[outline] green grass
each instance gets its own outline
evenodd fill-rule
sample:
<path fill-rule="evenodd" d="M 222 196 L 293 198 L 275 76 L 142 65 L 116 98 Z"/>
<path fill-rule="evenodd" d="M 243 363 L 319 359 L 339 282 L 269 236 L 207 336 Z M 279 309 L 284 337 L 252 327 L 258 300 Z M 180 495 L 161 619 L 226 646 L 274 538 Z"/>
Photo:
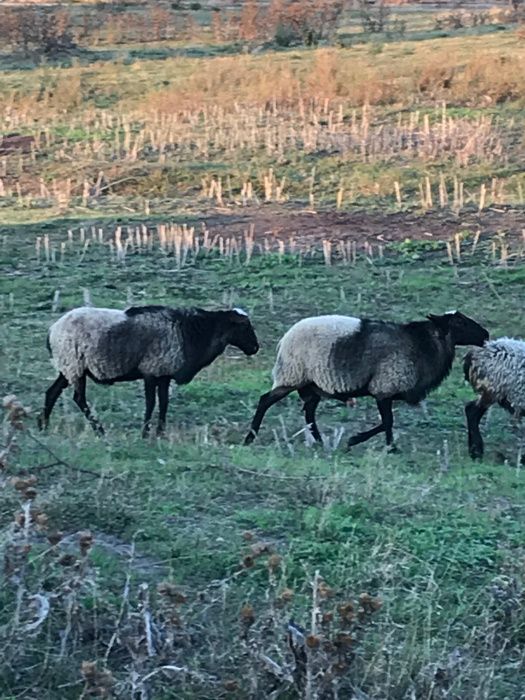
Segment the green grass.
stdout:
<path fill-rule="evenodd" d="M 300 401 L 293 395 L 270 410 L 256 442 L 249 449 L 241 445 L 260 394 L 269 389 L 277 340 L 291 324 L 305 316 L 327 312 L 408 321 L 457 307 L 483 323 L 493 336 L 523 334 L 525 273 L 516 228 L 509 230 L 509 267 L 493 263 L 490 241 L 482 235 L 475 255 L 470 254 L 472 235 L 457 225 L 462 243 L 462 264 L 450 266 L 444 241 L 418 239 L 426 229 L 396 220 L 400 242 L 384 246 L 384 257 L 368 259 L 359 251 L 356 264 L 325 266 L 320 249 L 305 255 L 254 255 L 250 263 L 204 253 L 179 270 L 172 254 L 129 250 L 124 263 L 112 262 L 108 245 L 80 243 L 78 227 L 111 228 L 170 222 L 197 227 L 222 215 L 201 192 L 201 177 L 220 177 L 231 221 L 253 216 L 258 228 L 279 226 L 278 207 L 237 207 L 240 185 L 249 178 L 261 200 L 263 176 L 286 177 L 284 214 L 307 203 L 313 166 L 315 207 L 330 214 L 340 185 L 346 190 L 342 209 L 359 206 L 367 232 L 366 209 L 398 210 L 393 187 L 400 182 L 404 207 L 419 205 L 419 184 L 430 176 L 436 206 L 438 178 L 445 175 L 450 196 L 453 175 L 465 184 L 466 199 L 497 177 L 505 184 L 505 203 L 523 200 L 523 113 L 520 94 L 522 52 L 517 35 L 491 26 L 439 36 L 429 12 L 405 12 L 408 33 L 401 42 L 389 34 L 363 45 L 357 32 L 340 38 L 352 48 L 278 51 L 230 58 L 237 46 L 173 41 L 91 47 L 43 66 L 1 55 L 0 93 L 11 110 L 22 112 L 20 133 L 49 132 L 55 144 L 31 157 L 8 156 L 3 184 L 11 191 L 19 177 L 29 190 L 71 177 L 78 187 L 65 207 L 53 198 L 0 197 L 0 385 L 3 395 L 14 394 L 31 410 L 0 477 L 0 652 L 0 698 L 70 699 L 103 695 L 104 680 L 81 664 L 97 660 L 99 671 L 110 671 L 115 697 L 167 700 L 323 697 L 452 700 L 518 700 L 523 698 L 525 481 L 517 462 L 518 435 L 507 414 L 495 407 L 483 427 L 487 451 L 483 464 L 468 459 L 463 407 L 473 394 L 463 379 L 460 350 L 450 377 L 428 398 L 428 415 L 400 404 L 394 412 L 398 454 L 387 454 L 380 436 L 345 453 L 346 438 L 378 421 L 373 400 L 364 398 L 353 409 L 326 401 L 319 408 L 319 424 L 327 439 L 327 449 L 305 445 Z M 67 391 L 58 403 L 47 434 L 36 433 L 35 418 L 54 373 L 45 348 L 46 329 L 63 311 L 82 304 L 87 288 L 95 305 L 123 308 L 131 302 L 215 307 L 233 304 L 249 310 L 261 342 L 260 354 L 250 359 L 231 349 L 187 386 L 173 389 L 165 440 L 142 440 L 143 387 L 137 382 L 108 388 L 88 384 L 88 399 L 107 431 L 106 439 L 96 439 Z M 307 100 L 329 97 L 335 114 L 341 102 L 346 122 L 386 81 L 397 87 L 376 97 L 371 124 L 393 125 L 417 111 L 439 124 L 443 98 L 451 119 L 491 116 L 505 146 L 496 160 L 481 157 L 460 168 L 452 150 L 433 161 L 401 152 L 376 159 L 318 148 L 267 152 L 263 146 L 221 150 L 208 138 L 209 153 L 168 152 L 164 162 L 147 150 L 137 161 L 71 157 L 69 150 L 95 136 L 108 143 L 126 135 L 116 121 L 140 109 L 130 122 L 133 135 L 147 120 L 149 102 L 162 112 L 239 105 L 267 106 L 275 96 L 280 114 L 297 89 Z M 333 673 L 330 688 L 306 696 L 266 667 L 265 656 L 290 672 L 295 664 L 284 634 L 290 618 L 310 630 L 316 570 L 333 591 L 320 599 L 319 650 L 306 652 L 309 670 Z M 370 618 L 345 624 L 338 608 L 364 591 L 382 599 L 382 607 Z M 37 475 L 33 519 L 27 532 L 17 524 L 25 499 L 13 478 Z M 94 183 L 101 167 L 110 182 L 134 176 L 84 207 L 79 194 L 85 177 Z M 440 89 L 439 65 L 472 70 L 470 82 L 453 82 L 453 93 Z M 156 587 L 167 582 L 186 594 L 186 603 L 174 603 Z M 49 616 L 32 631 L 38 597 L 50 601 Z M 78 532 L 90 529 L 95 541 L 86 558 L 79 553 Z M 155 654 L 149 656 L 145 634 L 148 605 L 154 622 Z M 42 237 L 47 235 L 59 262 L 45 264 Z M 338 630 L 353 635 L 350 653 L 336 645 Z M 89 110 L 106 110 L 114 121 L 105 129 L 102 111 L 93 121 Z M 444 209 L 443 223 L 452 234 L 457 219 Z M 245 604 L 253 605 L 255 621 L 242 622 Z M 57 529 L 64 535 L 55 548 L 45 538 Z M 428 92 L 421 91 L 420 77 L 429 72 Z M 164 665 L 185 667 L 185 673 L 161 670 Z M 0 453 L 10 438 L 6 419 Z M 283 558 L 273 565 L 269 551 Z M 40 261 L 34 247 L 41 236 Z"/>
<path fill-rule="evenodd" d="M 133 593 L 141 580 L 154 584 L 167 579 L 183 587 L 193 607 L 212 581 L 230 580 L 225 611 L 212 606 L 207 619 L 208 645 L 235 635 L 237 610 L 248 599 L 262 616 L 268 584 L 267 568 L 261 560 L 242 573 L 241 561 L 248 548 L 242 534 L 248 530 L 283 556 L 280 584 L 297 591 L 289 615 L 308 625 L 308 582 L 316 569 L 344 597 L 367 590 L 382 597 L 383 605 L 345 678 L 375 697 L 404 698 L 413 686 L 418 697 L 427 697 L 429 668 L 444 667 L 452 698 L 519 698 L 523 684 L 514 666 L 524 636 L 519 607 L 507 614 L 493 591 L 496 577 L 508 576 L 523 586 L 518 562 L 523 554 L 525 481 L 515 466 L 517 440 L 507 415 L 495 409 L 486 428 L 487 455 L 484 464 L 472 463 L 467 455 L 462 405 L 472 396 L 463 382 L 459 358 L 451 375 L 428 400 L 430 417 L 401 405 L 395 410 L 399 455 L 386 454 L 380 437 L 345 454 L 343 444 L 331 451 L 305 447 L 302 435 L 291 437 L 303 427 L 298 399 L 290 397 L 270 411 L 257 441 L 250 449 L 240 445 L 260 393 L 268 389 L 276 342 L 287 326 L 305 315 L 333 312 L 402 320 L 457 307 L 484 323 L 494 335 L 519 333 L 525 322 L 522 300 L 524 267 L 494 268 L 485 250 L 451 268 L 442 248 L 400 245 L 373 266 L 361 259 L 354 265 L 325 267 L 320 254 L 310 259 L 254 257 L 249 267 L 210 256 L 178 271 L 171 257 L 157 253 L 127 256 L 125 264 L 111 264 L 106 250 L 94 245 L 81 260 L 80 246 L 56 266 L 37 263 L 34 253 L 34 229 L 6 233 L 0 261 L 5 272 L 0 283 L 2 319 L 0 381 L 4 394 L 14 393 L 32 409 L 29 430 L 53 375 L 44 345 L 47 327 L 62 311 L 82 303 L 82 288 L 89 288 L 95 305 L 123 307 L 130 293 L 136 303 L 215 306 L 227 301 L 249 309 L 261 341 L 261 352 L 251 360 L 229 351 L 186 387 L 175 390 L 170 405 L 168 437 L 162 441 L 139 439 L 143 387 L 137 382 L 110 388 L 89 385 L 88 398 L 107 429 L 107 439 L 96 439 L 68 395 L 57 405 L 48 435 L 20 440 L 21 450 L 10 473 L 52 462 L 46 447 L 66 463 L 38 471 L 38 503 L 48 516 L 50 525 L 68 534 L 90 527 L 96 541 L 91 556 L 97 592 L 81 598 L 85 616 L 95 605 L 101 617 L 119 609 L 131 541 L 136 542 L 136 562 L 130 567 Z M 331 440 L 336 429 L 344 428 L 345 437 L 376 422 L 372 401 L 362 398 L 353 410 L 326 401 L 320 408 L 320 425 Z M 80 643 L 71 653 L 67 668 L 59 663 L 38 681 L 42 697 L 53 697 L 53 683 L 66 684 L 62 698 L 78 697 L 78 689 L 67 685 L 79 679 L 80 661 L 103 657 L 103 649 Z M 248 688 L 239 669 L 247 660 L 231 640 L 231 658 L 218 673 L 221 679 L 236 677 L 243 698 Z M 5 539 L 18 500 L 10 488 L 0 496 L 0 516 Z M 196 642 L 180 656 L 183 663 L 192 657 L 200 670 L 217 669 L 209 653 Z M 22 654 L 24 664 L 33 665 L 39 652 L 53 647 L 53 622 L 46 637 L 43 633 Z M 154 697 L 210 697 L 205 692 L 177 685 Z M 6 667 L 0 681 L 4 698 L 21 687 L 12 672 Z M 5 587 L 0 624 L 7 624 L 14 607 L 9 587 Z M 34 586 L 44 569 L 38 554 L 34 562 Z M 60 309 L 51 313 L 51 303 L 56 289 L 61 289 Z M 109 663 L 118 678 L 126 675 L 117 658 Z M 64 235 L 51 227 L 51 239 L 58 243 Z M 458 654 L 464 661 L 454 668 L 450 659 Z"/>
<path fill-rule="evenodd" d="M 309 204 L 310 178 L 315 167 L 313 193 L 316 207 L 334 206 L 339 188 L 344 187 L 343 208 L 357 206 L 390 209 L 397 207 L 393 186 L 399 182 L 404 204 L 420 206 L 419 187 L 430 176 L 436 205 L 439 176 L 445 176 L 450 196 L 454 176 L 464 183 L 468 202 L 479 197 L 479 186 L 498 178 L 504 191 L 500 203 L 523 203 L 523 170 L 522 47 L 514 30 L 495 35 L 452 36 L 446 41 L 429 37 L 417 42 L 404 40 L 359 45 L 348 48 L 295 49 L 242 55 L 235 44 L 195 46 L 181 41 L 91 47 L 59 64 L 32 65 L 20 61 L 24 70 L 6 69 L 0 77 L 0 94 L 4 96 L 7 109 L 21 113 L 15 129 L 25 134 L 49 134 L 52 144 L 41 142 L 34 159 L 15 153 L 7 157 L 2 183 L 10 195 L 0 202 L 0 222 L 29 221 L 53 216 L 59 207 L 82 217 L 84 182 L 95 183 L 101 170 L 111 186 L 96 203 L 97 208 L 114 211 L 126 207 L 141 211 L 147 198 L 153 211 L 170 203 L 194 207 L 202 192 L 202 180 L 221 177 L 225 204 L 239 202 L 242 185 L 249 180 L 259 200 L 265 197 L 263 181 L 271 168 L 279 183 L 284 179 L 284 197 L 301 205 Z M 470 155 L 462 166 L 454 147 L 441 147 L 434 156 L 395 145 L 401 136 L 388 136 L 391 130 L 419 114 L 419 129 L 423 128 L 423 115 L 430 117 L 430 125 L 441 124 L 443 101 L 451 118 L 465 120 L 457 129 L 469 129 L 469 123 L 486 115 L 492 118 L 491 132 L 503 143 L 497 154 L 490 145 L 476 153 L 471 140 L 463 145 Z M 257 126 L 259 135 L 288 132 L 288 120 L 297 135 L 303 130 L 296 99 L 299 95 L 307 107 L 312 97 L 317 101 L 316 116 L 306 116 L 320 126 L 318 145 L 305 146 L 299 138 L 293 147 L 268 148 L 264 137 L 250 144 L 251 123 L 243 121 L 262 107 L 266 126 Z M 188 132 L 160 155 L 148 132 L 152 116 L 179 114 L 179 110 L 191 112 L 192 126 L 175 125 L 176 133 Z M 359 136 L 354 134 L 352 147 L 345 146 L 354 112 L 357 125 L 362 121 L 364 104 L 372 105 L 367 111 L 373 136 L 369 155 L 361 151 Z M 124 123 L 129 125 L 132 141 L 141 130 L 145 142 L 136 158 L 125 152 L 110 153 L 117 137 L 121 146 L 125 143 Z M 211 130 L 206 136 L 198 110 L 219 107 L 233 118 L 211 123 Z M 342 141 L 330 133 L 322 107 L 325 97 L 333 118 L 343 108 Z M 241 148 L 226 140 L 214 145 L 211 133 L 233 134 L 238 127 L 246 143 Z M 69 178 L 72 184 L 71 197 L 60 203 L 52 183 L 63 189 Z M 49 188 L 49 196 L 40 196 L 41 181 Z M 272 118 L 269 108 L 274 99 L 279 108 Z M 440 68 L 444 67 L 450 84 L 446 88 Z M 505 65 L 506 81 L 500 81 L 500 68 Z M 95 61 L 86 66 L 86 53 Z M 111 115 L 111 125 L 103 125 Z"/>

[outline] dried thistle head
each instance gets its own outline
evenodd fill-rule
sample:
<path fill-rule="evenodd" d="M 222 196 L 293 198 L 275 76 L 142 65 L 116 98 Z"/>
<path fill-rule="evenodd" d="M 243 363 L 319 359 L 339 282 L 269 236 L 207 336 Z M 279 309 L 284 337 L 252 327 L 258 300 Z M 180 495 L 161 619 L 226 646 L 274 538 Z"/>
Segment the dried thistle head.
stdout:
<path fill-rule="evenodd" d="M 253 567 L 255 562 L 253 557 L 249 555 L 246 555 L 243 559 L 243 566 L 246 568 L 251 568 Z"/>
<path fill-rule="evenodd" d="M 242 624 L 246 626 L 251 626 L 255 621 L 255 613 L 253 607 L 247 603 L 241 608 L 240 615 L 240 619 Z"/>
<path fill-rule="evenodd" d="M 97 666 L 96 662 L 84 661 L 81 664 L 81 673 L 85 680 L 89 680 L 95 677 L 97 673 Z"/>
<path fill-rule="evenodd" d="M 284 588 L 281 592 L 278 599 L 284 603 L 288 603 L 292 600 L 294 596 L 294 592 L 292 589 L 288 588 Z"/>
<path fill-rule="evenodd" d="M 71 554 L 64 554 L 58 561 L 58 562 L 61 566 L 68 567 L 75 565 L 77 562 L 77 560 L 75 556 Z"/>
<path fill-rule="evenodd" d="M 282 561 L 282 557 L 277 554 L 273 554 L 269 556 L 267 564 L 270 571 L 274 571 L 278 569 L 280 566 Z"/>
<path fill-rule="evenodd" d="M 3 407 L 7 410 L 7 420 L 12 427 L 18 430 L 23 430 L 23 419 L 28 415 L 28 411 L 24 407 L 18 400 L 15 394 L 11 395 L 5 396 L 2 402 Z"/>
<path fill-rule="evenodd" d="M 378 610 L 382 607 L 382 600 L 378 597 L 374 597 L 367 593 L 361 593 L 359 597 L 359 602 L 364 612 L 369 614 Z"/>
<path fill-rule="evenodd" d="M 318 593 L 321 599 L 327 599 L 333 596 L 335 592 L 333 588 L 332 588 L 323 580 L 321 580 L 318 585 Z"/>
<path fill-rule="evenodd" d="M 53 546 L 57 545 L 62 539 L 64 535 L 61 531 L 51 531 L 47 536 L 49 543 Z"/>
<path fill-rule="evenodd" d="M 343 649 L 351 647 L 354 642 L 353 638 L 350 634 L 343 632 L 338 632 L 335 636 L 333 640 L 334 646 L 339 649 Z"/>
<path fill-rule="evenodd" d="M 316 649 L 319 648 L 321 641 L 319 637 L 315 635 L 311 634 L 306 637 L 306 638 L 305 642 L 308 648 L 312 649 Z"/>
<path fill-rule="evenodd" d="M 79 533 L 79 545 L 80 551 L 82 556 L 85 556 L 89 551 L 93 545 L 94 541 L 94 538 L 90 530 L 86 530 Z"/>
<path fill-rule="evenodd" d="M 265 553 L 269 553 L 271 550 L 271 545 L 267 542 L 261 541 L 251 545 L 250 550 L 252 557 L 258 557 Z"/>
<path fill-rule="evenodd" d="M 237 681 L 233 679 L 226 679 L 223 683 L 223 687 L 225 691 L 230 692 L 234 692 L 238 690 L 239 689 L 239 685 Z"/>
<path fill-rule="evenodd" d="M 254 534 L 250 531 L 245 531 L 242 536 L 245 541 L 252 541 L 254 538 Z"/>
<path fill-rule="evenodd" d="M 48 522 L 48 516 L 44 513 L 40 513 L 36 515 L 35 520 L 37 526 L 40 530 L 44 530 L 47 528 Z"/>
<path fill-rule="evenodd" d="M 30 477 L 24 478 L 13 477 L 10 481 L 11 485 L 18 491 L 22 492 L 29 488 L 34 486 L 37 482 L 37 478 L 32 474 Z"/>
<path fill-rule="evenodd" d="M 92 696 L 106 698 L 111 696 L 111 688 L 115 685 L 115 680 L 110 671 L 103 669 L 99 669 L 96 662 L 87 661 L 83 661 L 81 665 L 81 673 L 86 684 L 86 688 Z"/>
<path fill-rule="evenodd" d="M 175 585 L 169 582 L 160 582 L 157 587 L 157 590 L 159 594 L 169 600 L 170 603 L 175 604 L 180 604 L 185 603 L 187 599 L 186 595 L 181 592 Z"/>
<path fill-rule="evenodd" d="M 350 601 L 338 605 L 338 611 L 341 618 L 344 622 L 348 624 L 352 623 L 355 617 L 355 613 L 354 604 Z"/>

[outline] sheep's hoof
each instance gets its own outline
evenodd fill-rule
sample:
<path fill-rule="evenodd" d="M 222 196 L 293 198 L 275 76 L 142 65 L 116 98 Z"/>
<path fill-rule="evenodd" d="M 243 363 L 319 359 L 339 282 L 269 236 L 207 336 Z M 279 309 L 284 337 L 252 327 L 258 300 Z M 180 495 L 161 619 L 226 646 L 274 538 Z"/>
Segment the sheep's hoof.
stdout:
<path fill-rule="evenodd" d="M 243 443 L 244 445 L 248 445 L 252 444 L 255 439 L 256 435 L 256 433 L 252 430 L 250 430 L 250 431 L 246 436 Z"/>
<path fill-rule="evenodd" d="M 469 445 L 469 453 L 470 457 L 474 460 L 483 458 L 484 448 L 482 443 L 474 443 Z"/>
<path fill-rule="evenodd" d="M 48 421 L 41 415 L 40 414 L 37 418 L 37 426 L 40 431 L 44 431 L 48 426 Z"/>
<path fill-rule="evenodd" d="M 477 459 L 481 460 L 483 457 L 483 448 L 478 446 L 474 446 L 469 449 L 469 452 L 471 459 L 475 460 Z"/>
<path fill-rule="evenodd" d="M 350 437 L 347 443 L 346 447 L 346 451 L 349 451 L 352 447 L 361 443 L 362 441 L 359 435 L 355 435 L 355 436 Z"/>
<path fill-rule="evenodd" d="M 387 445 L 387 453 L 391 454 L 395 454 L 400 452 L 399 448 L 394 444 L 393 443 L 389 445 Z"/>

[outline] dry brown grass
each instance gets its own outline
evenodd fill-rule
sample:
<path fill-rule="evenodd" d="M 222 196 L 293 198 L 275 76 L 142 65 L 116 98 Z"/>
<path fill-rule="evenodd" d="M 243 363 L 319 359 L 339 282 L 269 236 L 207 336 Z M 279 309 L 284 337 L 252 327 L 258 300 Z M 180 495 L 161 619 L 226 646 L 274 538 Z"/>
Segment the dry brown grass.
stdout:
<path fill-rule="evenodd" d="M 212 36 L 217 41 L 265 42 L 274 40 L 287 45 L 292 43 L 312 45 L 323 39 L 331 38 L 336 30 L 344 5 L 343 0 L 310 0 L 300 3 L 295 0 L 249 0 L 240 7 L 231 6 L 222 8 L 214 6 L 210 17 L 192 12 L 190 2 L 181 7 L 175 3 L 163 2 L 132 7 L 118 3 L 105 5 L 101 7 L 79 4 L 65 9 L 52 5 L 31 4 L 0 7 L 0 35 L 3 45 L 0 50 L 23 51 L 27 53 L 30 48 L 36 52 L 51 53 L 37 38 L 43 27 L 56 28 L 66 23 L 69 36 L 85 48 L 112 45 L 137 44 L 170 41 L 209 41 Z"/>
<path fill-rule="evenodd" d="M 365 640 L 374 632 L 375 619 L 382 615 L 383 599 L 364 591 L 358 595 L 332 585 L 316 569 L 304 582 L 287 580 L 286 561 L 272 542 L 255 538 L 253 532 L 245 532 L 237 566 L 221 580 L 211 580 L 206 587 L 196 591 L 190 582 L 153 579 L 136 565 L 135 540 L 143 531 L 136 532 L 131 542 L 120 594 L 100 584 L 100 574 L 92 559 L 100 535 L 87 529 L 68 533 L 57 529 L 49 512 L 64 495 L 53 480 L 46 484 L 45 471 L 62 467 L 73 477 L 104 478 L 99 474 L 64 460 L 32 434 L 27 422 L 28 411 L 13 394 L 2 399 L 5 446 L 0 455 L 0 483 L 10 508 L 15 510 L 10 522 L 5 517 L 1 531 L 2 623 L 0 646 L 2 653 L 2 687 L 16 688 L 19 693 L 43 685 L 63 689 L 76 688 L 76 698 L 138 699 L 159 697 L 168 682 L 172 697 L 207 696 L 218 697 L 271 697 L 275 688 L 306 700 L 350 691 L 353 675 L 362 675 L 369 662 Z M 22 467 L 17 457 L 22 443 L 36 445 L 49 463 Z M 23 664 L 27 671 L 22 679 L 17 670 Z M 299 616 L 305 627 L 293 621 Z"/>
<path fill-rule="evenodd" d="M 413 109 L 408 115 L 386 120 L 380 111 L 367 105 L 359 109 L 348 110 L 344 101 L 319 98 L 306 100 L 271 101 L 264 107 L 235 104 L 228 108 L 208 106 L 195 109 L 160 109 L 151 103 L 131 113 L 113 113 L 101 110 L 87 111 L 64 122 L 63 115 L 56 114 L 43 131 L 35 131 L 33 144 L 24 151 L 13 149 L 0 162 L 0 176 L 4 190 L 15 187 L 18 196 L 67 201 L 80 196 L 85 202 L 93 189 L 99 194 L 110 187 L 105 183 L 130 179 L 130 169 L 140 165 L 162 166 L 174 157 L 180 164 L 203 160 L 225 159 L 236 163 L 262 157 L 268 162 L 283 163 L 291 152 L 300 156 L 319 153 L 338 155 L 362 164 L 415 160 L 420 163 L 447 162 L 463 167 L 476 163 L 500 162 L 505 151 L 506 135 L 490 117 L 462 118 L 449 116 L 445 106 L 440 107 L 430 116 Z M 265 201 L 286 199 L 286 185 L 277 181 L 272 171 L 264 174 L 262 185 Z M 44 158 L 60 171 L 61 185 L 39 179 L 39 164 Z M 241 200 L 252 198 L 246 193 L 251 189 L 261 194 L 260 184 L 236 178 L 235 189 L 241 189 Z M 16 126 L 21 129 L 32 128 L 32 114 L 17 113 Z M 222 204 L 222 193 L 208 182 L 202 189 L 218 202 Z M 83 133 L 85 137 L 78 141 L 78 133 Z"/>
<path fill-rule="evenodd" d="M 21 132 L 35 137 L 32 153 L 11 153 L 0 159 L 0 187 L 22 205 L 27 201 L 57 202 L 61 209 L 71 202 L 88 202 L 92 191 L 134 193 L 146 199 L 174 195 L 174 184 L 165 168 L 174 158 L 181 166 L 184 192 L 201 192 L 218 203 L 307 197 L 313 209 L 312 197 L 324 193 L 333 202 L 352 201 L 354 195 L 391 197 L 397 186 L 428 206 L 424 175 L 406 182 L 401 172 L 378 173 L 357 181 L 345 175 L 321 175 L 314 188 L 309 186 L 311 166 L 305 174 L 303 165 L 285 174 L 279 168 L 292 152 L 299 160 L 311 154 L 341 155 L 347 163 L 389 163 L 446 164 L 448 179 L 458 174 L 454 169 L 480 164 L 480 181 L 490 183 L 490 164 L 502 166 L 519 145 L 512 124 L 478 113 L 460 118 L 440 109 L 441 105 L 483 107 L 520 100 L 525 92 L 525 52 L 516 35 L 506 35 L 503 43 L 468 41 L 426 42 L 409 53 L 393 45 L 377 55 L 364 48 L 350 51 L 332 48 L 283 54 L 245 55 L 200 60 L 180 59 L 158 62 L 117 63 L 64 69 L 44 68 L 34 70 L 31 81 L 13 79 L 0 113 L 1 126 L 6 133 Z M 225 159 L 232 167 L 221 184 L 213 165 L 196 175 L 192 162 Z M 99 102 L 109 101 L 106 109 L 89 106 L 93 94 Z M 406 112 L 401 116 L 391 115 L 383 108 L 388 105 Z M 517 184 L 508 182 L 509 197 L 513 199 Z M 424 117 L 430 106 L 439 110 Z M 425 196 L 416 193 L 420 182 Z M 109 190 L 105 183 L 118 183 Z"/>
<path fill-rule="evenodd" d="M 282 102 L 292 99 L 318 97 L 339 98 L 353 108 L 364 104 L 410 106 L 443 100 L 452 105 L 482 106 L 521 98 L 525 93 L 525 50 L 517 34 L 508 34 L 498 43 L 493 40 L 449 39 L 445 42 L 429 41 L 422 44 L 390 45 L 376 56 L 363 47 L 351 51 L 333 48 L 291 54 L 241 55 L 200 60 L 176 58 L 161 62 L 138 62 L 129 66 L 118 63 L 61 69 L 51 68 L 34 70 L 31 81 L 17 81 L 14 76 L 4 78 L 2 89 L 13 112 L 30 112 L 46 119 L 55 112 L 80 108 L 95 95 L 99 101 L 108 97 L 117 111 L 134 111 L 145 102 L 154 109 L 168 113 L 184 108 L 198 108 L 207 105 L 229 106 L 236 102 L 261 106 L 271 101 Z"/>

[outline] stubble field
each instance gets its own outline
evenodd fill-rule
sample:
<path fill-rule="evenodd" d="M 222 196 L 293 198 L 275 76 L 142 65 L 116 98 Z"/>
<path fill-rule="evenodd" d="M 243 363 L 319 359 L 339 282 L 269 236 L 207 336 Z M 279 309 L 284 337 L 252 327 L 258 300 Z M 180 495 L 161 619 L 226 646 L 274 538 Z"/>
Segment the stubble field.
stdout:
<path fill-rule="evenodd" d="M 524 325 L 523 107 L 520 92 L 524 54 L 515 25 L 499 32 L 403 40 L 397 37 L 345 47 L 297 48 L 216 58 L 206 43 L 199 58 L 128 54 L 87 55 L 21 71 L 11 66 L 1 76 L 4 131 L 33 136 L 30 149 L 0 154 L 0 313 L 0 382 L 3 396 L 16 395 L 28 416 L 10 398 L 5 405 L 0 506 L 3 585 L 0 590 L 1 692 L 2 698 L 344 698 L 513 699 L 524 698 L 525 491 L 518 430 L 500 409 L 491 410 L 484 427 L 487 449 L 484 463 L 472 463 L 467 454 L 463 407 L 473 394 L 463 380 L 460 348 L 451 376 L 428 399 L 427 410 L 395 407 L 398 454 L 386 453 L 381 436 L 345 453 L 346 438 L 376 422 L 374 402 L 361 398 L 354 409 L 324 401 L 318 414 L 326 448 L 310 446 L 298 398 L 291 396 L 270 411 L 257 440 L 250 448 L 241 445 L 260 394 L 268 389 L 277 340 L 292 323 L 307 315 L 334 313 L 409 321 L 456 307 L 480 321 L 494 335 L 521 335 Z M 262 350 L 250 359 L 231 349 L 187 386 L 173 389 L 166 438 L 141 440 L 142 386 L 139 382 L 107 388 L 88 384 L 88 399 L 108 432 L 97 440 L 67 392 L 56 407 L 48 433 L 37 433 L 35 418 L 54 375 L 44 343 L 48 326 L 64 311 L 84 303 L 121 308 L 131 304 L 240 306 L 250 312 Z M 169 40 L 155 45 L 169 54 Z"/>

